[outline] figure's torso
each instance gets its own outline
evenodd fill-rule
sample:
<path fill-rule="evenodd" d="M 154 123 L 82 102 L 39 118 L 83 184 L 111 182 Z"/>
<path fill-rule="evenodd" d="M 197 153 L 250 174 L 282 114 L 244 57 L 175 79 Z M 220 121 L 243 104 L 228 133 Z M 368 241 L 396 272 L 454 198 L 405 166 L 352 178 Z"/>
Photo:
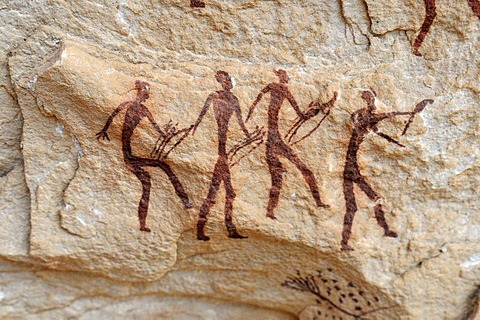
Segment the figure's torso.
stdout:
<path fill-rule="evenodd" d="M 346 159 L 346 167 L 351 166 L 358 167 L 357 158 L 357 154 L 361 144 L 369 130 L 372 130 L 375 126 L 376 123 L 372 122 L 373 119 L 367 109 L 364 108 L 356 111 L 352 116 L 354 123 L 354 128 L 349 142 Z"/>
<path fill-rule="evenodd" d="M 142 104 L 133 101 L 127 109 L 123 125 L 122 134 L 122 147 L 125 158 L 129 158 L 132 156 L 131 143 L 131 137 L 135 129 L 143 118 L 147 117 L 149 113 L 148 109 Z"/>
<path fill-rule="evenodd" d="M 268 109 L 268 136 L 269 140 L 274 139 L 279 139 L 280 135 L 278 127 L 279 116 L 279 112 L 288 92 L 288 88 L 286 85 L 279 83 L 271 83 L 267 86 L 270 88 L 270 93 L 271 97 Z"/>
<path fill-rule="evenodd" d="M 231 117 L 235 111 L 235 106 L 238 105 L 238 100 L 234 94 L 228 91 L 222 90 L 216 92 L 215 96 L 212 102 L 214 113 L 218 128 L 218 133 L 219 155 L 226 155 L 226 145 L 228 129 L 228 125 Z"/>

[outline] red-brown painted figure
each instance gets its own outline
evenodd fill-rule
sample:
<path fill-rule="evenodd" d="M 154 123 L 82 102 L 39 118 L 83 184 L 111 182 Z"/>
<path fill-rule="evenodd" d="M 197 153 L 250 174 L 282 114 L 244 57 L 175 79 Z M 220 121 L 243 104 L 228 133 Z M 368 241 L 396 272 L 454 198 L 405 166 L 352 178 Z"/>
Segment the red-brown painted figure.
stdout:
<path fill-rule="evenodd" d="M 286 171 L 278 158 L 283 157 L 287 159 L 295 165 L 299 169 L 310 188 L 311 193 L 318 207 L 328 208 L 329 206 L 321 201 L 317 183 L 314 174 L 300 158 L 296 154 L 291 147 L 286 144 L 282 139 L 278 126 L 279 114 L 282 105 L 285 99 L 290 103 L 300 119 L 308 117 L 300 109 L 292 94 L 288 88 L 289 77 L 286 71 L 280 69 L 274 71 L 279 79 L 279 83 L 270 83 L 261 91 L 251 106 L 247 117 L 247 121 L 251 116 L 256 106 L 260 101 L 265 93 L 270 93 L 271 97 L 268 109 L 268 127 L 266 147 L 266 159 L 271 177 L 271 186 L 267 211 L 267 217 L 275 220 L 274 209 L 278 206 L 279 197 L 282 186 L 283 175 Z"/>
<path fill-rule="evenodd" d="M 193 135 L 196 130 L 211 105 L 212 105 L 218 129 L 218 156 L 212 176 L 212 178 L 208 193 L 200 209 L 199 217 L 197 225 L 197 239 L 207 241 L 211 239 L 205 233 L 205 226 L 207 222 L 207 216 L 211 208 L 215 203 L 215 199 L 221 183 L 223 182 L 226 190 L 225 207 L 224 211 L 225 215 L 225 223 L 228 233 L 228 237 L 233 238 L 241 239 L 246 237 L 239 234 L 233 222 L 233 202 L 236 196 L 232 183 L 227 150 L 227 137 L 229 121 L 234 114 L 244 134 L 249 138 L 250 134 L 245 125 L 242 118 L 241 111 L 238 99 L 231 91 L 233 87 L 230 75 L 224 71 L 217 71 L 215 78 L 222 86 L 222 90 L 217 91 L 209 95 L 199 116 L 193 128 Z"/>
<path fill-rule="evenodd" d="M 437 15 L 436 8 L 436 0 L 424 0 L 425 6 L 425 17 L 419 33 L 416 38 L 413 45 L 413 53 L 418 56 L 421 56 L 419 49 L 423 42 L 430 29 L 430 28 L 434 21 Z M 468 0 L 468 3 L 472 10 L 475 15 L 480 19 L 480 0 Z"/>
<path fill-rule="evenodd" d="M 354 183 L 368 196 L 368 198 L 373 201 L 377 202 L 380 198 L 360 172 L 357 156 L 358 150 L 366 135 L 370 132 L 374 133 L 390 142 L 398 145 L 403 148 L 405 146 L 394 139 L 378 130 L 377 125 L 381 121 L 399 116 L 410 116 L 410 123 L 416 113 L 422 111 L 426 104 L 434 102 L 432 100 L 426 99 L 419 103 L 413 112 L 403 112 L 375 113 L 376 108 L 375 103 L 375 95 L 370 91 L 362 91 L 362 98 L 367 103 L 367 107 L 354 112 L 351 116 L 354 127 L 348 148 L 343 176 L 344 180 L 343 187 L 346 204 L 346 211 L 343 228 L 341 246 L 341 250 L 354 250 L 347 244 L 350 238 L 353 221 L 357 208 L 354 190 Z M 374 206 L 374 211 L 377 222 L 384 230 L 384 236 L 391 237 L 397 237 L 397 233 L 391 230 L 385 218 L 385 214 L 383 210 L 382 204 L 378 203 Z M 403 133 L 404 134 L 409 125 L 408 122 Z"/>
<path fill-rule="evenodd" d="M 127 109 L 122 130 L 122 148 L 124 161 L 128 169 L 135 174 L 142 184 L 142 196 L 139 203 L 138 210 L 138 214 L 140 225 L 140 230 L 150 232 L 151 230 L 146 225 L 146 221 L 148 210 L 151 185 L 151 178 L 150 174 L 144 167 L 157 167 L 163 170 L 167 175 L 174 188 L 177 195 L 181 200 L 186 208 L 192 208 L 188 196 L 179 180 L 169 165 L 162 160 L 143 158 L 133 155 L 131 147 L 131 138 L 135 129 L 143 118 L 147 118 L 160 135 L 164 137 L 164 133 L 160 128 L 153 118 L 152 114 L 143 103 L 149 98 L 150 90 L 150 85 L 146 82 L 137 80 L 135 83 L 135 90 L 137 90 L 137 98 L 133 101 L 125 102 L 119 105 L 111 114 L 102 130 L 96 134 L 97 139 L 105 139 L 110 140 L 107 131 L 115 116 L 125 109 Z"/>

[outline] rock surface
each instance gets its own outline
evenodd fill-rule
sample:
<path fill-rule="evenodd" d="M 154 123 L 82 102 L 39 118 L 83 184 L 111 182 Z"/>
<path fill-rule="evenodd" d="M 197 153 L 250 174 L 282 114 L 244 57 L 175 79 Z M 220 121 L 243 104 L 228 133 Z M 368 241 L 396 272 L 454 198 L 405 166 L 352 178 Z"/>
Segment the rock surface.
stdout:
<path fill-rule="evenodd" d="M 366 317 L 370 319 L 464 319 L 471 311 L 480 282 L 479 150 L 480 106 L 479 17 L 467 1 L 435 1 L 436 16 L 415 53 L 411 53 L 425 24 L 425 3 L 420 0 L 401 1 L 353 0 L 321 2 L 312 0 L 268 1 L 206 1 L 206 8 L 191 8 L 186 0 L 152 2 L 146 1 L 38 2 L 14 1 L 0 3 L 0 99 L 1 103 L 0 214 L 5 224 L 0 243 L 0 317 L 5 318 L 130 318 L 147 317 L 171 319 L 322 319 Z M 122 131 L 126 110 L 117 114 L 108 129 L 108 140 L 95 138 L 117 106 L 139 97 L 134 81 L 149 82 L 149 97 L 143 103 L 161 129 L 167 132 L 169 120 L 179 129 L 194 126 L 208 97 L 223 87 L 219 69 L 230 74 L 242 121 L 234 113 L 229 121 L 227 151 L 246 138 L 241 125 L 260 91 L 265 93 L 245 126 L 251 134 L 273 122 L 269 104 L 279 68 L 290 75 L 289 89 L 302 111 L 326 103 L 337 93 L 333 108 L 305 121 L 289 144 L 308 169 L 301 173 L 286 157 L 279 157 L 285 170 L 280 172 L 283 181 L 274 220 L 266 217 L 274 158 L 269 151 L 282 145 L 272 131 L 254 149 L 242 148 L 229 164 L 234 194 L 222 183 L 208 216 L 206 231 L 211 241 L 197 241 L 197 219 L 208 190 L 219 154 L 218 113 L 226 104 L 216 96 L 194 134 L 191 130 L 165 160 L 185 189 L 194 208 L 185 208 L 166 173 L 154 159 L 138 168 L 133 160 L 125 160 L 125 137 Z M 406 147 L 399 146 L 376 135 L 370 126 L 355 159 L 361 174 L 380 199 L 371 202 L 358 177 L 352 182 L 357 210 L 348 244 L 354 251 L 340 251 L 346 208 L 353 203 L 346 194 L 345 156 L 352 152 L 350 137 L 362 127 L 357 110 L 367 107 L 362 91 L 375 92 L 376 113 L 410 111 L 423 99 L 434 100 L 414 116 L 405 135 L 401 135 L 410 114 L 384 120 L 377 128 Z M 150 159 L 160 135 L 145 117 L 132 134 L 131 145 L 134 156 Z M 145 170 L 152 176 L 147 221 L 150 232 L 139 231 L 138 205 L 147 182 Z M 283 140 L 298 115 L 285 100 L 279 114 L 278 126 Z M 224 223 L 225 201 L 233 201 L 233 222 L 244 239 L 229 239 Z M 315 175 L 321 199 L 329 208 L 317 207 L 307 184 L 309 169 Z M 377 222 L 382 207 L 386 221 L 399 237 L 386 237 Z M 225 167 L 218 171 L 225 177 Z"/>

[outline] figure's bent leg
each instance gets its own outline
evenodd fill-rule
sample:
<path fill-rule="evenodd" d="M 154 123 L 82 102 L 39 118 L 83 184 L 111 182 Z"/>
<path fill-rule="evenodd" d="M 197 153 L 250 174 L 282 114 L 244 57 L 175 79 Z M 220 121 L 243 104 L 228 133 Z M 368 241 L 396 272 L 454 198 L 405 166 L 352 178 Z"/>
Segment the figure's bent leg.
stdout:
<path fill-rule="evenodd" d="M 231 182 L 231 177 L 229 172 L 224 179 L 224 185 L 226 190 L 225 213 L 225 222 L 228 233 L 228 237 L 232 238 L 243 239 L 248 237 L 240 235 L 237 231 L 236 227 L 233 222 L 233 218 L 232 214 L 233 210 L 233 202 L 236 196 L 233 186 Z"/>
<path fill-rule="evenodd" d="M 381 204 L 377 204 L 374 208 L 375 215 L 377 222 L 384 230 L 384 236 L 391 237 L 398 237 L 397 233 L 391 230 L 390 229 L 386 221 L 384 212 Z"/>
<path fill-rule="evenodd" d="M 302 174 L 310 189 L 311 193 L 313 197 L 316 202 L 317 207 L 328 208 L 330 206 L 322 202 L 319 191 L 317 183 L 314 174 L 307 166 L 293 151 L 289 146 L 285 146 L 285 157 L 291 161 L 299 170 Z"/>
<path fill-rule="evenodd" d="M 269 196 L 269 200 L 267 208 L 267 217 L 272 219 L 276 219 L 274 213 L 274 209 L 278 206 L 279 197 L 282 186 L 282 182 L 283 178 L 282 176 L 285 171 L 282 164 L 279 159 L 277 154 L 271 152 L 267 152 L 267 162 L 271 176 L 271 187 Z"/>
<path fill-rule="evenodd" d="M 184 189 L 183 186 L 171 168 L 168 164 L 162 161 L 160 161 L 158 165 L 167 175 L 174 188 L 177 195 L 182 201 L 184 205 L 185 208 L 188 209 L 193 207 L 190 202 L 189 199 L 188 195 Z"/>
<path fill-rule="evenodd" d="M 426 14 L 425 19 L 421 27 L 421 29 L 416 39 L 415 40 L 413 47 L 413 53 L 418 56 L 422 56 L 421 55 L 418 50 L 419 49 L 429 30 L 436 16 L 436 11 L 435 0 L 424 0 L 426 8 Z"/>
<path fill-rule="evenodd" d="M 364 177 L 360 175 L 353 181 L 359 186 L 359 187 L 369 198 L 369 199 L 373 201 L 377 201 L 379 198 L 379 196 L 377 194 L 368 183 Z"/>
<path fill-rule="evenodd" d="M 200 240 L 207 241 L 211 239 L 205 235 L 205 226 L 207 222 L 207 216 L 211 208 L 215 203 L 215 199 L 221 182 L 220 175 L 216 166 L 213 174 L 212 179 L 207 196 L 204 201 L 200 209 L 198 221 L 197 226 L 197 239 Z"/>
<path fill-rule="evenodd" d="M 151 188 L 151 178 L 149 173 L 141 167 L 131 166 L 129 169 L 135 174 L 140 181 L 142 185 L 142 196 L 139 203 L 138 210 L 138 214 L 140 225 L 140 230 L 143 231 L 150 232 L 151 230 L 146 225 L 146 219 L 148 211 L 150 190 Z"/>
<path fill-rule="evenodd" d="M 341 249 L 342 251 L 349 250 L 355 250 L 347 244 L 350 238 L 352 226 L 354 218 L 357 208 L 353 186 L 353 181 L 344 178 L 343 191 L 344 189 L 344 196 L 346 203 L 346 213 L 344 219 L 343 229 L 342 234 Z"/>
<path fill-rule="evenodd" d="M 381 204 L 377 204 L 374 208 L 375 216 L 377 222 L 385 231 L 384 235 L 390 237 L 397 237 L 397 234 L 395 232 L 390 230 L 389 226 L 385 218 L 385 215 Z M 376 201 L 380 198 L 363 177 L 360 177 L 355 181 L 361 189 L 372 201 Z"/>

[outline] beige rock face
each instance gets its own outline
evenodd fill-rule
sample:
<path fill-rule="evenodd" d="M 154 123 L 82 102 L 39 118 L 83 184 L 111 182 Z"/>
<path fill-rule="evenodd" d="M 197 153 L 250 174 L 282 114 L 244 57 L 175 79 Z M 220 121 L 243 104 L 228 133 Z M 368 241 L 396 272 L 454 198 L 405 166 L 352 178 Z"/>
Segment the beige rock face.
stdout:
<path fill-rule="evenodd" d="M 0 4 L 1 57 L 0 78 L 1 123 L 0 188 L 0 214 L 5 224 L 0 243 L 0 315 L 4 318 L 77 318 L 252 319 L 463 319 L 470 313 L 472 318 L 480 278 L 479 167 L 480 92 L 478 60 L 480 21 L 468 1 L 436 1 L 436 16 L 418 49 L 419 56 L 412 53 L 425 18 L 425 4 L 420 0 L 400 2 L 343 0 L 323 3 L 311 0 L 279 1 L 211 1 L 202 9 L 189 7 L 188 1 L 140 1 L 59 3 L 18 1 Z M 287 86 L 301 110 L 326 103 L 337 93 L 333 107 L 304 122 L 288 145 L 292 149 L 279 158 L 284 169 L 271 169 L 298 114 L 285 99 L 278 116 L 279 137 L 272 129 L 275 115 L 268 109 L 278 91 L 277 69 L 284 69 L 291 78 Z M 230 150 L 247 137 L 242 127 L 251 106 L 262 91 L 263 95 L 244 128 L 251 133 L 266 132 L 262 139 L 240 150 L 229 163 L 233 192 L 228 189 L 228 176 L 219 159 L 218 123 L 230 109 L 226 149 Z M 186 131 L 185 138 L 162 163 L 151 152 L 162 141 L 151 119 L 166 133 L 168 123 L 185 130 L 196 124 L 205 106 L 207 111 L 195 131 Z M 434 100 L 414 116 L 406 134 L 401 135 L 411 114 L 381 120 L 375 129 L 362 121 L 366 111 L 365 89 L 375 92 L 376 114 L 412 110 L 422 99 Z M 224 178 L 209 213 L 205 231 L 210 241 L 197 240 L 199 213 L 215 176 Z M 107 139 L 96 139 L 113 111 L 124 103 L 136 100 L 135 80 L 149 82 L 149 95 L 135 114 L 131 103 L 112 118 Z M 355 203 L 358 208 L 348 243 L 355 251 L 341 251 L 345 212 Z M 283 181 L 274 220 L 266 217 L 272 179 L 277 171 L 276 186 Z M 221 69 L 230 75 L 238 105 L 221 100 Z M 227 200 L 233 203 L 233 222 L 244 239 L 230 238 L 224 223 Z M 173 170 L 189 198 L 192 208 L 186 208 L 177 194 L 163 162 Z M 146 223 L 151 232 L 141 231 L 137 208 L 146 204 L 147 175 L 152 176 Z M 307 183 L 310 170 L 315 177 L 321 200 L 330 207 L 317 207 Z M 369 130 L 355 155 L 350 137 L 363 127 Z M 130 116 L 146 115 L 139 121 L 128 144 L 125 134 Z M 379 208 L 383 208 L 387 225 L 398 237 L 385 237 Z M 361 177 L 346 166 L 347 154 L 356 160 Z M 348 194 L 348 176 L 354 183 L 355 200 Z M 124 158 L 128 145 L 138 160 Z M 392 138 L 404 147 L 376 135 L 375 130 Z M 304 163 L 298 171 L 293 153 Z M 379 197 L 374 199 L 364 180 Z"/>

